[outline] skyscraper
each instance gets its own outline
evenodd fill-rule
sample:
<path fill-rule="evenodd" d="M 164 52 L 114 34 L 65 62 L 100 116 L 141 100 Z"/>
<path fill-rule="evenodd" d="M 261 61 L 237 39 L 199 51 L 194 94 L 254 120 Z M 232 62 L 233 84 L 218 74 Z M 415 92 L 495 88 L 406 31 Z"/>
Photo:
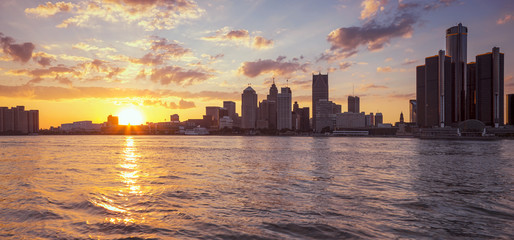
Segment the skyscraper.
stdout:
<path fill-rule="evenodd" d="M 257 95 L 255 91 L 249 86 L 243 91 L 242 98 L 241 110 L 242 116 L 242 128 L 247 129 L 254 129 L 256 125 L 257 113 Z"/>
<path fill-rule="evenodd" d="M 318 101 L 323 99 L 327 101 L 328 101 L 329 96 L 328 89 L 328 74 L 324 75 L 323 76 L 320 72 L 318 75 L 313 75 L 312 90 L 312 109 L 313 107 L 312 116 L 313 114 L 312 123 L 313 129 L 317 130 L 322 128 L 318 126 L 317 127 L 317 123 L 316 116 L 318 112 L 317 109 L 317 103 Z M 320 112 L 322 114 L 328 114 L 330 113 Z"/>
<path fill-rule="evenodd" d="M 360 111 L 360 100 L 358 96 L 348 96 L 348 112 L 359 113 Z"/>
<path fill-rule="evenodd" d="M 292 129 L 292 113 L 291 109 L 292 101 L 292 93 L 289 87 L 283 87 L 277 97 L 277 129 L 281 130 L 282 129 Z"/>
<path fill-rule="evenodd" d="M 223 104 L 223 108 L 227 109 L 228 113 L 228 116 L 234 120 L 236 115 L 236 110 L 235 112 L 236 107 L 236 103 L 232 101 L 224 101 Z"/>
<path fill-rule="evenodd" d="M 269 109 L 268 124 L 270 129 L 276 129 L 277 127 L 277 99 L 278 91 L 273 78 L 273 82 L 269 90 L 269 94 L 267 95 L 267 99 L 269 103 Z"/>
<path fill-rule="evenodd" d="M 0 134 L 24 134 L 37 133 L 39 130 L 39 110 L 25 110 L 25 106 L 17 106 L 10 109 L 6 107 L 0 107 Z"/>
<path fill-rule="evenodd" d="M 451 96 L 452 91 L 452 67 L 451 58 L 445 55 L 444 51 L 440 49 L 439 54 L 425 59 L 425 105 L 426 103 L 425 112 L 425 123 L 428 127 L 449 125 L 453 122 L 451 117 L 453 110 L 451 100 L 448 96 Z"/>
<path fill-rule="evenodd" d="M 491 52 L 476 56 L 477 79 L 476 98 L 476 111 L 477 119 L 490 126 L 496 126 L 503 125 L 504 121 L 504 72 L 504 54 L 500 53 L 500 49 L 498 47 L 494 47 Z"/>
<path fill-rule="evenodd" d="M 426 108 L 425 99 L 425 65 L 421 65 L 416 67 L 416 92 L 417 114 L 417 119 L 416 117 L 418 127 L 424 127 L 426 126 L 425 121 L 425 106 Z"/>
<path fill-rule="evenodd" d="M 453 88 L 452 95 L 453 108 L 452 117 L 453 122 L 459 122 L 465 120 L 469 117 L 469 113 L 466 110 L 466 106 L 469 106 L 467 88 L 467 76 L 466 78 L 467 70 L 466 71 L 467 63 L 467 41 L 468 29 L 460 23 L 458 25 L 447 29 L 446 32 L 446 51 L 449 56 L 451 56 L 451 61 L 454 69 L 452 87 Z"/>
<path fill-rule="evenodd" d="M 506 110 L 507 116 L 507 121 L 509 125 L 514 125 L 514 94 L 508 94 L 507 97 L 507 112 Z"/>
<path fill-rule="evenodd" d="M 315 118 L 316 123 L 315 128 L 313 127 L 316 133 L 317 132 L 322 132 L 322 130 L 328 128 L 329 130 L 333 130 L 335 126 L 335 120 L 336 122 L 335 116 L 337 115 L 333 113 L 333 109 L 334 105 L 332 101 L 329 101 L 325 99 L 320 99 L 320 100 L 316 102 L 316 111 L 314 116 L 313 117 L 313 123 Z"/>
<path fill-rule="evenodd" d="M 467 64 L 467 90 L 468 94 L 467 98 L 468 98 L 466 102 L 470 104 L 466 106 L 468 113 L 467 119 L 476 119 L 476 99 L 477 77 L 476 75 L 477 71 L 476 66 L 476 62 L 471 62 Z"/>
<path fill-rule="evenodd" d="M 380 126 L 378 125 L 383 124 L 383 117 L 382 113 L 377 112 L 375 116 L 375 126 Z"/>
<path fill-rule="evenodd" d="M 416 100 L 409 100 L 409 107 L 410 117 L 410 121 L 411 123 L 415 123 L 418 121 L 416 120 L 417 114 L 417 104 Z"/>

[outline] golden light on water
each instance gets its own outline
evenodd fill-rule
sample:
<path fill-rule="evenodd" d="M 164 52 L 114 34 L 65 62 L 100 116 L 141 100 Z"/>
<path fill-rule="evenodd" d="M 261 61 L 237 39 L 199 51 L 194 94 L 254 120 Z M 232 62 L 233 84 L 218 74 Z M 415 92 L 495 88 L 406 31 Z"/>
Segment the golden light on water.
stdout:
<path fill-rule="evenodd" d="M 121 110 L 118 114 L 119 120 L 119 124 L 122 125 L 139 125 L 144 123 L 144 117 L 142 113 L 137 109 L 132 107 L 128 108 L 125 108 Z"/>

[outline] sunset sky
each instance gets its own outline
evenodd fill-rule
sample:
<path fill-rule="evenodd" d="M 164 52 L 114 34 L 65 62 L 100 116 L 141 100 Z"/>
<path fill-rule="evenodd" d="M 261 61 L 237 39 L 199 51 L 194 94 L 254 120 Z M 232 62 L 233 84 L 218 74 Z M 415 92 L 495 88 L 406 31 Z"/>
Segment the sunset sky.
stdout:
<path fill-rule="evenodd" d="M 169 114 L 179 113 L 181 120 L 201 117 L 205 112 L 205 106 L 221 106 L 224 100 L 235 100 L 237 112 L 241 113 L 241 92 L 250 83 L 257 93 L 260 100 L 266 97 L 273 76 L 278 87 L 284 87 L 288 78 L 294 101 L 298 101 L 301 107 L 311 107 L 311 82 L 313 73 L 329 73 L 330 100 L 343 105 L 343 111 L 347 110 L 347 96 L 353 92 L 361 98 L 361 112 L 383 112 L 385 122 L 397 122 L 402 110 L 408 120 L 408 99 L 415 99 L 415 66 L 424 64 L 424 57 L 436 55 L 439 49 L 445 49 L 445 29 L 461 22 L 468 27 L 468 62 L 474 61 L 476 55 L 488 52 L 496 45 L 505 55 L 505 93 L 514 93 L 514 2 L 510 0 L 428 0 L 420 1 L 398 0 L 326 0 L 322 1 L 280 0 L 241 0 L 237 1 L 219 0 L 89 0 L 67 1 L 1 0 L 0 7 L 0 106 L 24 105 L 28 109 L 40 109 L 40 127 L 45 128 L 75 121 L 90 120 L 96 123 L 104 122 L 109 114 L 115 115 L 128 106 L 144 113 L 145 120 L 150 122 L 169 121 Z"/>

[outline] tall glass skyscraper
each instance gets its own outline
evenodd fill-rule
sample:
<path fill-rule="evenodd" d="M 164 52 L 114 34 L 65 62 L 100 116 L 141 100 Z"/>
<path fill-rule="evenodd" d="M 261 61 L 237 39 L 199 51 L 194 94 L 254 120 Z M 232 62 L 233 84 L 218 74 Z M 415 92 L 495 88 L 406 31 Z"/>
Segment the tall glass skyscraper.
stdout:
<path fill-rule="evenodd" d="M 320 129 L 318 128 L 316 119 L 317 107 L 316 105 L 318 101 L 323 99 L 328 101 L 329 96 L 328 89 L 328 74 L 324 75 L 323 76 L 320 72 L 318 75 L 313 75 L 312 90 L 312 109 L 313 107 L 312 116 L 312 128 L 315 129 Z"/>
<path fill-rule="evenodd" d="M 454 70 L 453 76 L 452 93 L 452 103 L 453 107 L 452 118 L 452 122 L 459 122 L 468 119 L 470 114 L 467 110 L 470 104 L 468 95 L 467 82 L 467 69 L 466 71 L 467 63 L 467 41 L 468 29 L 460 23 L 458 25 L 447 29 L 446 32 L 446 53 L 453 59 L 451 59 Z"/>
<path fill-rule="evenodd" d="M 254 129 L 256 125 L 257 115 L 257 95 L 254 89 L 249 86 L 243 91 L 242 98 L 241 110 L 242 116 L 242 128 L 245 129 Z"/>

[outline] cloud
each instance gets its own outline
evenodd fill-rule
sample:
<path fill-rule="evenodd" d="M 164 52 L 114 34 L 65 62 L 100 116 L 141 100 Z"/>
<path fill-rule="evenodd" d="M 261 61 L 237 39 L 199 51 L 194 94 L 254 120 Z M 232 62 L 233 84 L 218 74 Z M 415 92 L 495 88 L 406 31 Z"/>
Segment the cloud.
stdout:
<path fill-rule="evenodd" d="M 510 22 L 512 19 L 513 21 L 513 18 L 511 14 L 507 14 L 502 18 L 498 19 L 496 23 L 500 25 L 503 24 Z"/>
<path fill-rule="evenodd" d="M 46 86 L 37 86 L 29 84 L 14 86 L 0 85 L 0 97 L 29 99 L 40 100 L 47 100 L 84 99 L 91 98 L 108 99 L 131 98 L 146 98 L 150 99 L 161 98 L 170 98 L 170 97 L 203 99 L 212 100 L 235 100 L 240 99 L 241 92 L 231 92 L 209 91 L 194 92 L 166 90 L 156 90 L 125 88 L 91 87 L 68 87 Z M 187 106 L 187 102 L 181 105 Z"/>
<path fill-rule="evenodd" d="M 191 54 L 191 50 L 183 47 L 177 43 L 173 42 L 169 42 L 167 39 L 154 36 L 150 47 L 151 52 L 147 53 L 143 57 L 139 58 L 130 58 L 129 61 L 133 63 L 145 65 L 160 65 L 165 63 L 165 61 L 175 58 L 179 58 Z"/>
<path fill-rule="evenodd" d="M 0 45 L 2 48 L 4 53 L 10 56 L 11 56 L 14 61 L 19 61 L 25 63 L 31 59 L 33 51 L 35 47 L 35 45 L 34 44 L 30 42 L 26 42 L 22 44 L 17 44 L 13 43 L 15 42 L 13 38 L 6 36 L 4 36 L 1 32 L 0 34 Z"/>
<path fill-rule="evenodd" d="M 391 94 L 387 97 L 391 98 L 406 99 L 414 99 L 416 98 L 416 94 L 414 93 L 409 93 L 407 94 Z"/>
<path fill-rule="evenodd" d="M 385 72 L 383 73 L 387 72 L 391 72 L 393 71 L 392 67 L 388 66 L 384 67 L 377 67 L 377 72 Z"/>
<path fill-rule="evenodd" d="M 408 65 L 416 63 L 418 60 L 413 59 L 405 58 L 403 64 L 404 65 Z"/>
<path fill-rule="evenodd" d="M 244 74 L 245 76 L 253 78 L 266 73 L 271 73 L 275 76 L 286 76 L 298 71 L 306 72 L 306 68 L 309 64 L 301 64 L 296 60 L 289 61 L 285 62 L 284 60 L 286 57 L 281 56 L 274 60 L 268 59 L 262 60 L 260 59 L 256 61 L 250 62 L 243 62 L 239 68 L 237 72 Z"/>
<path fill-rule="evenodd" d="M 49 17 L 54 15 L 60 12 L 69 12 L 73 10 L 73 9 L 77 7 L 78 6 L 70 2 L 66 3 L 67 2 L 56 2 L 58 3 L 47 2 L 45 5 L 41 4 L 39 5 L 35 8 L 29 8 L 25 9 L 25 13 L 27 14 L 31 14 L 40 17 Z"/>
<path fill-rule="evenodd" d="M 384 11 L 384 6 L 387 2 L 387 0 L 380 0 L 382 1 L 376 0 L 364 0 L 361 4 L 361 6 L 364 8 L 362 9 L 360 18 L 362 19 L 366 19 L 371 17 L 375 15 L 378 10 Z"/>
<path fill-rule="evenodd" d="M 257 36 L 254 38 L 253 45 L 251 45 L 255 48 L 260 49 L 270 48 L 272 47 L 274 43 L 273 40 L 269 40 L 264 38 L 265 37 Z"/>
<path fill-rule="evenodd" d="M 46 67 L 52 64 L 52 62 L 54 62 L 56 61 L 55 56 L 42 52 L 36 52 L 38 53 L 34 53 L 32 57 L 33 61 L 37 62 L 40 65 L 44 67 Z"/>
<path fill-rule="evenodd" d="M 218 30 L 217 30 L 214 35 L 209 36 L 207 37 L 203 37 L 202 39 L 210 41 L 226 41 L 243 42 L 247 42 L 249 39 L 249 34 L 248 30 L 243 29 L 235 30 L 229 30 L 228 26 L 223 28 Z"/>
<path fill-rule="evenodd" d="M 59 65 L 57 66 L 48 68 L 44 68 L 29 70 L 25 69 L 17 70 L 12 70 L 8 72 L 8 74 L 15 75 L 23 75 L 28 76 L 33 78 L 28 83 L 38 83 L 42 82 L 46 78 L 51 79 L 62 84 L 70 85 L 72 83 L 67 76 L 71 75 L 78 76 L 80 73 L 71 68 L 67 67 L 63 65 Z"/>
<path fill-rule="evenodd" d="M 55 3 L 48 2 L 46 5 L 40 5 L 35 8 L 26 8 L 25 13 L 40 17 L 50 17 L 62 12 L 67 12 L 73 16 L 62 21 L 57 27 L 62 28 L 66 28 L 71 26 L 88 27 L 95 27 L 98 19 L 109 22 L 135 23 L 148 31 L 167 29 L 172 29 L 178 24 L 191 19 L 197 19 L 203 14 L 204 10 L 199 8 L 195 1 L 189 0 L 97 0 L 95 1 L 83 0 L 75 4 L 61 2 Z"/>
<path fill-rule="evenodd" d="M 167 102 L 159 100 L 146 100 L 142 103 L 147 106 L 152 105 L 156 105 L 164 107 L 170 109 L 187 109 L 194 108 L 196 107 L 194 102 L 188 101 L 181 99 L 178 104 L 174 102 Z"/>
<path fill-rule="evenodd" d="M 358 90 L 360 92 L 365 92 L 372 89 L 388 89 L 389 87 L 382 85 L 377 85 L 373 84 L 369 83 L 371 84 L 364 84 L 360 85 L 360 86 Z"/>
<path fill-rule="evenodd" d="M 359 47 L 364 46 L 370 51 L 377 51 L 381 50 L 394 39 L 400 37 L 407 38 L 411 37 L 414 29 L 414 25 L 418 22 L 423 11 L 426 11 L 449 5 L 455 0 L 422 1 L 414 3 L 405 3 L 402 1 L 392 1 L 391 5 L 388 0 L 366 0 L 362 2 L 363 9 L 361 13 L 361 19 L 365 20 L 361 26 L 342 27 L 334 30 L 329 33 L 326 39 L 331 45 L 330 49 L 325 52 L 319 60 L 338 60 L 350 57 L 358 52 Z M 383 11 L 387 7 L 392 9 Z M 385 14 L 378 14 L 380 12 Z"/>
<path fill-rule="evenodd" d="M 354 64 L 351 62 L 341 62 L 339 65 L 339 69 L 344 71 L 346 70 Z"/>
<path fill-rule="evenodd" d="M 163 85 L 167 85 L 173 82 L 178 85 L 192 85 L 190 84 L 201 82 L 213 77 L 214 76 L 201 70 L 186 70 L 180 67 L 176 66 L 165 66 L 167 67 L 153 69 L 150 75 L 150 80 L 154 82 L 159 82 Z"/>
<path fill-rule="evenodd" d="M 71 46 L 76 49 L 80 49 L 88 52 L 90 51 L 109 52 L 117 52 L 117 50 L 111 47 L 99 47 L 88 44 L 88 43 L 81 42 L 73 45 Z"/>
<path fill-rule="evenodd" d="M 384 62 L 389 62 L 393 60 L 393 58 L 389 57 L 385 59 Z"/>

